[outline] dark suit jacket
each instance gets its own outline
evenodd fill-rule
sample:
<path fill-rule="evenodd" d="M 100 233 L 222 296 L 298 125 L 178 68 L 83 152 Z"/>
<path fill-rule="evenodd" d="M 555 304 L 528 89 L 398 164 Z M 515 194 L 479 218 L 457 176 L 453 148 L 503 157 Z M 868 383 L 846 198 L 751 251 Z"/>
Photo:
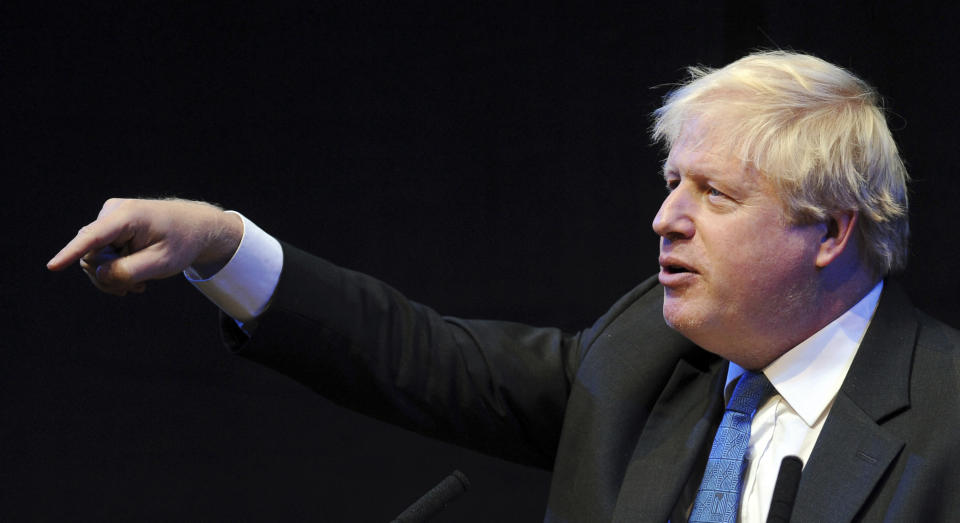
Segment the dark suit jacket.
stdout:
<path fill-rule="evenodd" d="M 553 469 L 547 521 L 664 521 L 690 501 L 690 486 L 699 483 L 711 439 L 722 414 L 722 388 L 728 363 L 696 346 L 666 326 L 661 318 L 662 290 L 653 277 L 632 290 L 591 327 L 576 334 L 503 322 L 445 318 L 376 280 L 335 266 L 284 244 L 284 270 L 271 306 L 249 341 L 224 321 L 226 341 L 243 355 L 286 373 L 339 403 L 421 432 L 512 460 Z M 898 286 L 889 284 L 803 473 L 792 521 L 960 521 L 960 334 L 915 310 Z"/>

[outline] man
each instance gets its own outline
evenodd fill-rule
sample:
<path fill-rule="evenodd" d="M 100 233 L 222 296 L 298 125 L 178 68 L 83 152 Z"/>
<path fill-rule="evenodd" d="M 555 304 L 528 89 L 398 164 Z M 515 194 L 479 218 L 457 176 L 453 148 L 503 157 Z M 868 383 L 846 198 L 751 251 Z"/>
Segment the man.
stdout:
<path fill-rule="evenodd" d="M 108 200 L 99 216 L 47 264 L 58 271 L 78 260 L 96 286 L 111 293 L 142 292 L 146 281 L 182 271 L 226 313 L 223 325 L 227 341 L 238 353 L 284 372 L 337 401 L 407 427 L 517 461 L 553 467 L 547 521 L 765 520 L 781 458 L 796 454 L 805 464 L 792 516 L 794 521 L 906 520 L 945 521 L 960 517 L 960 504 L 949 494 L 960 490 L 960 446 L 957 442 L 960 338 L 957 332 L 917 312 L 896 285 L 882 279 L 905 264 L 907 240 L 906 174 L 872 89 L 847 71 L 810 56 L 775 51 L 751 55 L 718 70 L 694 69 L 689 82 L 671 93 L 656 114 L 654 136 L 670 148 L 663 174 L 669 191 L 652 225 L 661 238 L 659 275 L 640 284 L 591 327 L 575 334 L 509 323 L 445 318 L 372 278 L 334 266 L 273 239 L 242 216 L 197 202 Z M 738 412 L 746 396 L 758 401 Z M 742 431 L 739 444 L 727 437 Z M 740 392 L 755 383 L 757 392 Z"/>

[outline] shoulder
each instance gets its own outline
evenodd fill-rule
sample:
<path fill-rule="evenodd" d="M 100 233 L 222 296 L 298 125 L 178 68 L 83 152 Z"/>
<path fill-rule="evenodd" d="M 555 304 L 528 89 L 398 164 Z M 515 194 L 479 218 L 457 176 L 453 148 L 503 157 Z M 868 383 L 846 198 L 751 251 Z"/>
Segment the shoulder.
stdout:
<path fill-rule="evenodd" d="M 918 376 L 948 378 L 954 382 L 958 381 L 960 365 L 960 334 L 957 330 L 917 309 L 902 286 L 888 280 L 860 349 L 869 353 L 871 370 L 882 376 L 903 376 L 902 369 L 915 376 L 910 382 L 916 389 Z"/>
<path fill-rule="evenodd" d="M 930 350 L 950 355 L 955 358 L 960 357 L 960 331 L 940 321 L 917 309 L 916 314 L 918 322 L 918 331 L 917 346 L 918 350 Z"/>

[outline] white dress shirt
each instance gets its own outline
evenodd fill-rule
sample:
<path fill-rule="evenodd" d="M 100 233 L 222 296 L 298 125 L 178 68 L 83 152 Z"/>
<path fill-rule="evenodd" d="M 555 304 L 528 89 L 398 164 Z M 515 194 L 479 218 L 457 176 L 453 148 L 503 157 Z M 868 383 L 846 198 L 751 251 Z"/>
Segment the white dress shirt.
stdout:
<path fill-rule="evenodd" d="M 858 349 L 878 302 L 883 285 L 882 280 L 857 304 L 835 320 L 762 370 L 778 392 L 760 406 L 752 422 L 740 514 L 741 522 L 766 522 L 773 490 L 783 457 L 792 455 L 800 458 L 805 464 L 811 453 L 835 398 Z M 282 270 L 283 254 L 279 242 L 241 214 L 244 227 L 243 236 L 239 248 L 232 258 L 217 274 L 202 280 L 192 268 L 183 272 L 188 280 L 241 326 L 264 312 L 268 306 Z M 738 379 L 745 370 L 730 362 L 726 383 L 725 394 L 728 401 Z"/>
<path fill-rule="evenodd" d="M 835 320 L 767 366 L 763 371 L 778 392 L 758 408 L 751 425 L 751 434 L 747 455 L 748 464 L 743 481 L 739 522 L 764 522 L 767 518 L 774 487 L 782 459 L 787 456 L 797 456 L 806 464 L 841 385 L 855 356 L 875 310 L 884 284 L 882 280 L 857 304 Z M 728 371 L 725 397 L 728 401 L 737 380 L 745 370 L 731 362 Z"/>
<path fill-rule="evenodd" d="M 184 271 L 184 277 L 223 311 L 237 321 L 241 326 L 263 313 L 268 306 L 281 274 L 283 262 L 283 252 L 279 242 L 241 214 L 234 211 L 228 211 L 241 217 L 243 224 L 243 233 L 239 247 L 227 264 L 219 272 L 204 280 L 191 267 Z"/>

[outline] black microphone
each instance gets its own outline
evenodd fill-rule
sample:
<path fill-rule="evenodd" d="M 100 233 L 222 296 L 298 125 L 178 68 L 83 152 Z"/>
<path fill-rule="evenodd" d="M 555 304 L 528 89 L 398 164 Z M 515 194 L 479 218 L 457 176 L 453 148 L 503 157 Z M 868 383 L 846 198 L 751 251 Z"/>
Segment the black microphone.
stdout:
<path fill-rule="evenodd" d="M 394 519 L 391 523 L 416 523 L 428 521 L 454 499 L 470 488 L 470 483 L 466 476 L 459 470 L 455 470 L 441 482 L 415 502 Z"/>
<path fill-rule="evenodd" d="M 802 461 L 796 456 L 785 456 L 782 461 L 772 497 L 768 516 L 767 523 L 785 523 L 789 522 L 801 477 L 801 473 L 803 465 Z"/>

